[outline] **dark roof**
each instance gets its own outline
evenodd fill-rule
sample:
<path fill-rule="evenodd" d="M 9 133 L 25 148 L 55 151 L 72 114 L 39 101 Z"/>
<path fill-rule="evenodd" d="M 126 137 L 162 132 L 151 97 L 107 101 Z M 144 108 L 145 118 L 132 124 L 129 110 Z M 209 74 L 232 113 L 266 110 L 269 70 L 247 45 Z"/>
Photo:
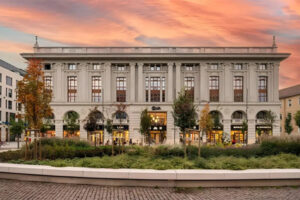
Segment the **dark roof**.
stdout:
<path fill-rule="evenodd" d="M 26 71 L 25 71 L 10 64 L 0 59 L 0 66 L 4 68 L 13 72 L 16 72 L 23 76 L 26 74 Z"/>
<path fill-rule="evenodd" d="M 279 98 L 281 99 L 294 96 L 299 95 L 300 95 L 300 84 L 298 85 L 297 85 L 287 88 L 279 90 Z"/>

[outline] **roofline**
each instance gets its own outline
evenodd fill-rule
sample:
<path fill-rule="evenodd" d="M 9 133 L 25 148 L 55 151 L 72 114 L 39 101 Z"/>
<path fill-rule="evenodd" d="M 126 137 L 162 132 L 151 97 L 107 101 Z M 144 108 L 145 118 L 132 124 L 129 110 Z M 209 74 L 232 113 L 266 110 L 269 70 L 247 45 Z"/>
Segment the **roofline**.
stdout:
<path fill-rule="evenodd" d="M 0 60 L 0 67 L 4 68 L 12 72 L 17 73 L 18 73 L 22 76 L 24 76 L 26 73 L 26 71 L 15 66 L 1 59 Z M 1 65 L 1 63 L 2 61 L 4 65 Z"/>

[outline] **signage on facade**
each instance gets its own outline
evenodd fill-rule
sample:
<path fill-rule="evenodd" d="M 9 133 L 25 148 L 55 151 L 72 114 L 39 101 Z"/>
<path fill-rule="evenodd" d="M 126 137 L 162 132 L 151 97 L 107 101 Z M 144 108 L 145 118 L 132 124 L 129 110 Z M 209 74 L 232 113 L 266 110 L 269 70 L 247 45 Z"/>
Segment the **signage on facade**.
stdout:
<path fill-rule="evenodd" d="M 263 129 L 271 129 L 272 127 L 271 126 L 263 125 L 257 125 L 256 128 Z"/>
<path fill-rule="evenodd" d="M 152 110 L 160 110 L 162 109 L 158 106 L 152 106 Z"/>
<path fill-rule="evenodd" d="M 233 130 L 241 130 L 243 127 L 242 126 L 238 126 L 234 125 L 230 128 Z"/>
<path fill-rule="evenodd" d="M 113 125 L 113 129 L 120 130 L 129 130 L 129 126 L 127 125 Z"/>
<path fill-rule="evenodd" d="M 151 130 L 154 131 L 166 131 L 166 126 L 161 126 L 157 125 L 159 126 L 151 126 Z"/>

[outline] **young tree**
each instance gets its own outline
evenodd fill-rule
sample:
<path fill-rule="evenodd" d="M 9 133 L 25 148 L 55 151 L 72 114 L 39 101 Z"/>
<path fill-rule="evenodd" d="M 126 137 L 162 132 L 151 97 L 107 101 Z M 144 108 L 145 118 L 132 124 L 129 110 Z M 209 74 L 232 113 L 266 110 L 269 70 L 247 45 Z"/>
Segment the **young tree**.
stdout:
<path fill-rule="evenodd" d="M 79 114 L 78 113 L 74 111 L 72 111 L 68 112 L 64 117 L 64 121 L 66 122 L 66 128 L 65 130 L 69 132 L 72 136 L 74 135 L 75 131 L 79 130 L 79 126 L 80 126 L 78 122 L 79 116 Z"/>
<path fill-rule="evenodd" d="M 116 105 L 117 110 L 116 111 L 113 115 L 114 118 L 119 119 L 119 125 L 123 124 L 122 123 L 122 119 L 123 120 L 127 118 L 127 115 L 125 111 L 127 106 L 124 104 L 121 103 Z M 119 154 L 120 152 L 120 146 L 122 141 L 122 154 L 124 150 L 124 148 L 125 132 L 123 128 L 122 130 L 122 126 L 118 126 L 117 132 L 119 133 L 123 133 L 123 137 L 121 139 L 119 136 L 118 140 L 119 148 Z"/>
<path fill-rule="evenodd" d="M 174 124 L 180 128 L 180 130 L 183 134 L 183 140 L 184 152 L 186 158 L 186 133 L 187 129 L 192 129 L 196 124 L 196 120 L 197 116 L 195 108 L 195 106 L 192 101 L 189 97 L 184 90 L 181 90 L 178 95 L 178 96 L 174 101 L 172 108 L 173 106 L 173 112 L 172 112 L 174 120 Z"/>
<path fill-rule="evenodd" d="M 265 112 L 267 113 L 266 114 L 264 120 L 265 124 L 271 126 L 271 129 L 273 135 L 273 125 L 275 122 L 276 118 L 276 114 L 270 110 Z"/>
<path fill-rule="evenodd" d="M 84 125 L 84 129 L 88 132 L 93 134 L 97 129 L 98 127 L 98 120 L 104 120 L 103 114 L 98 111 L 97 107 L 95 107 L 95 108 L 91 110 L 87 117 L 84 121 L 87 122 Z M 95 139 L 94 144 L 96 148 L 97 141 L 96 140 L 96 136 Z"/>
<path fill-rule="evenodd" d="M 293 127 L 291 125 L 292 118 L 291 113 L 288 113 L 287 117 L 285 121 L 285 132 L 289 134 L 293 131 Z"/>
<path fill-rule="evenodd" d="M 111 135 L 112 139 L 112 157 L 114 154 L 114 148 L 113 133 L 112 135 L 113 129 L 113 120 L 111 119 L 107 119 L 106 122 L 105 128 L 110 135 Z"/>
<path fill-rule="evenodd" d="M 200 157 L 200 132 L 202 132 L 202 136 L 212 130 L 214 123 L 213 125 L 213 120 L 211 116 L 211 114 L 209 114 L 209 104 L 207 103 L 202 110 L 200 116 L 199 124 L 200 128 L 199 136 L 198 147 L 198 157 Z"/>
<path fill-rule="evenodd" d="M 299 129 L 300 129 L 300 110 L 296 112 L 294 116 L 294 118 L 295 122 Z"/>
<path fill-rule="evenodd" d="M 17 83 L 17 93 L 18 95 L 17 102 L 24 105 L 25 113 L 23 117 L 28 123 L 28 128 L 31 129 L 40 130 L 42 124 L 42 119 L 52 116 L 52 110 L 50 104 L 52 97 L 52 91 L 45 87 L 44 78 L 44 74 L 42 70 L 42 65 L 40 60 L 35 59 L 31 59 L 27 68 L 27 73 L 22 80 Z M 37 133 L 35 130 L 35 158 L 37 158 L 37 143 L 36 141 Z M 40 146 L 41 148 L 41 141 Z"/>
<path fill-rule="evenodd" d="M 144 134 L 144 137 L 148 138 L 148 139 L 149 147 L 151 142 L 150 132 L 149 130 L 151 126 L 151 117 L 148 113 L 148 110 L 146 109 L 144 109 L 141 114 L 140 119 L 140 131 L 143 136 Z"/>
<path fill-rule="evenodd" d="M 245 119 L 242 124 L 242 129 L 241 130 L 243 135 L 245 135 L 246 132 L 248 132 L 248 123 Z"/>
<path fill-rule="evenodd" d="M 24 121 L 21 119 L 20 119 L 16 122 L 13 118 L 10 122 L 10 131 L 16 138 L 17 136 L 17 147 L 19 150 L 19 138 L 20 138 L 22 133 L 25 129 Z"/>

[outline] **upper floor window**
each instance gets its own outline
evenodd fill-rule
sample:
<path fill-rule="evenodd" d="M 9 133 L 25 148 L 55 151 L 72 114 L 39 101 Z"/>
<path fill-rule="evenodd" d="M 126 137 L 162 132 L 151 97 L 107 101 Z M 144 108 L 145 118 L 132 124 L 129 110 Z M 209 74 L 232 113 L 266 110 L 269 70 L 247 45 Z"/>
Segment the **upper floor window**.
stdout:
<path fill-rule="evenodd" d="M 100 70 L 100 64 L 95 63 L 91 66 L 93 66 L 93 70 Z"/>
<path fill-rule="evenodd" d="M 160 77 L 151 77 L 150 80 L 150 98 L 151 102 L 160 102 L 160 94 L 161 84 Z"/>
<path fill-rule="evenodd" d="M 190 98 L 193 100 L 194 100 L 194 77 L 185 77 L 184 80 L 185 91 L 186 93 L 189 97 Z"/>
<path fill-rule="evenodd" d="M 53 85 L 52 76 L 44 76 L 44 80 L 45 88 L 48 90 L 52 91 L 53 87 Z"/>
<path fill-rule="evenodd" d="M 72 63 L 71 63 L 69 64 L 68 65 L 68 70 L 76 70 L 77 68 L 76 64 Z"/>
<path fill-rule="evenodd" d="M 291 107 L 292 105 L 292 100 L 290 98 L 288 101 L 288 106 Z"/>
<path fill-rule="evenodd" d="M 0 107 L 2 107 L 2 98 L 0 98 Z M 0 121 L 1 121 L 1 120 L 0 119 Z"/>
<path fill-rule="evenodd" d="M 117 77 L 116 82 L 117 80 L 116 89 L 116 101 L 119 102 L 126 102 L 126 77 Z"/>
<path fill-rule="evenodd" d="M 0 86 L 0 95 L 2 95 L 2 86 Z"/>
<path fill-rule="evenodd" d="M 241 76 L 234 76 L 233 84 L 234 94 L 234 102 L 243 102 L 243 77 Z"/>
<path fill-rule="evenodd" d="M 118 65 L 117 67 L 117 71 L 125 71 L 125 65 Z"/>
<path fill-rule="evenodd" d="M 265 64 L 259 64 L 258 67 L 259 70 L 266 70 L 267 69 L 267 65 Z"/>
<path fill-rule="evenodd" d="M 219 76 L 210 76 L 209 79 L 209 85 L 210 97 L 210 101 L 213 102 L 218 102 L 219 100 Z"/>
<path fill-rule="evenodd" d="M 165 77 L 150 77 L 150 83 L 148 77 L 146 77 L 145 80 L 145 98 L 146 102 L 154 102 L 161 102 L 159 101 L 165 102 L 166 90 L 166 86 Z M 149 97 L 150 95 L 150 99 Z"/>
<path fill-rule="evenodd" d="M 267 86 L 268 77 L 264 76 L 259 76 L 258 90 L 259 96 L 258 94 L 259 98 L 259 102 L 267 102 L 268 98 L 267 93 L 268 93 L 267 89 L 268 85 Z"/>
<path fill-rule="evenodd" d="M 183 66 L 184 66 L 186 71 L 193 71 L 193 66 L 195 65 L 191 64 L 183 64 Z"/>
<path fill-rule="evenodd" d="M 243 67 L 242 64 L 234 64 L 233 69 L 236 70 L 242 70 Z"/>
<path fill-rule="evenodd" d="M 153 71 L 160 71 L 161 69 L 161 64 L 150 64 L 150 70 Z"/>
<path fill-rule="evenodd" d="M 92 102 L 101 102 L 102 96 L 101 98 L 102 83 L 101 76 L 93 76 L 92 79 Z"/>
<path fill-rule="evenodd" d="M 12 86 L 12 78 L 8 76 L 6 76 L 6 85 Z"/>
<path fill-rule="evenodd" d="M 11 99 L 12 97 L 12 89 L 8 88 L 6 88 L 6 96 L 10 97 Z"/>
<path fill-rule="evenodd" d="M 45 63 L 44 66 L 44 70 L 51 70 L 51 64 L 47 63 Z"/>
<path fill-rule="evenodd" d="M 213 70 L 218 70 L 219 69 L 219 65 L 215 63 L 214 64 L 210 64 L 210 69 Z"/>
<path fill-rule="evenodd" d="M 2 82 L 2 73 L 0 73 L 0 82 Z"/>
<path fill-rule="evenodd" d="M 8 109 L 12 109 L 12 101 L 8 101 Z"/>
<path fill-rule="evenodd" d="M 77 89 L 77 77 L 75 76 L 69 76 L 67 77 L 68 85 L 68 102 L 74 102 L 76 101 Z"/>

